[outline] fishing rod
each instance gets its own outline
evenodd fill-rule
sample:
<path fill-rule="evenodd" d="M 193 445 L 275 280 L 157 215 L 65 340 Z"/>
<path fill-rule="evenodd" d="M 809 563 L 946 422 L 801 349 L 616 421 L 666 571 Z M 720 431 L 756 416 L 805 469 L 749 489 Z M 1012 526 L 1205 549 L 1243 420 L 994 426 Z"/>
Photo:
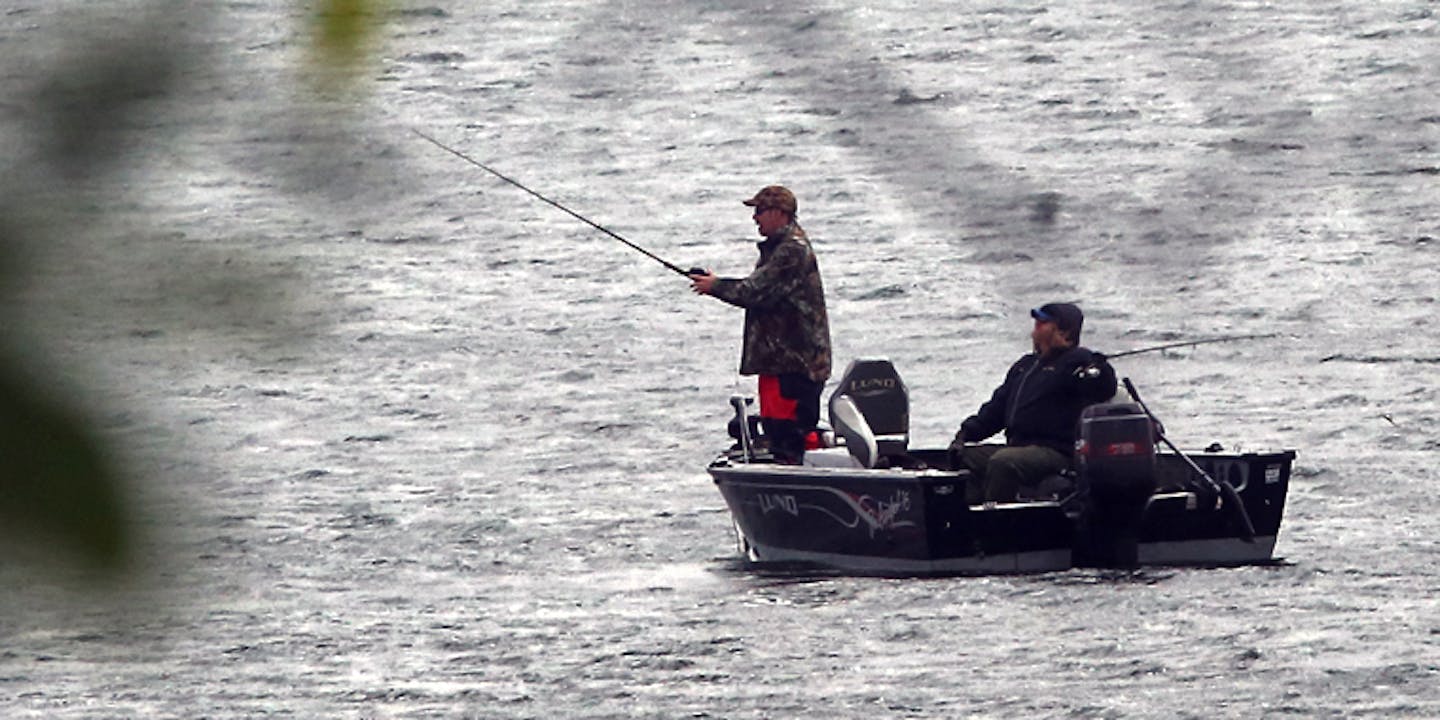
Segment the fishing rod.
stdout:
<path fill-rule="evenodd" d="M 1131 380 L 1127 377 L 1122 379 L 1123 385 L 1134 401 L 1151 421 L 1160 440 L 1173 452 L 1187 463 L 1190 468 L 1202 478 L 1210 489 L 1222 495 L 1226 506 L 1233 507 L 1242 530 L 1242 539 L 1253 544 L 1255 536 L 1253 523 L 1238 493 L 1232 485 L 1223 477 L 1218 480 L 1207 473 L 1167 438 L 1162 429 L 1163 426 L 1140 397 Z"/>
<path fill-rule="evenodd" d="M 416 129 L 411 128 L 412 132 L 443 150 L 448 152 L 506 182 L 600 231 L 631 248 L 658 262 L 668 269 L 678 274 L 688 277 L 693 274 L 704 274 L 704 269 L 694 268 L 687 271 L 671 263 L 603 226 L 587 218 L 557 202 L 533 190 L 519 182 L 501 173 L 465 154 Z"/>
<path fill-rule="evenodd" d="M 1280 333 L 1268 333 L 1266 334 L 1257 334 L 1221 337 L 1192 341 L 1170 343 L 1104 355 L 1107 359 L 1111 359 L 1181 347 L 1196 346 L 1198 345 L 1275 337 Z"/>

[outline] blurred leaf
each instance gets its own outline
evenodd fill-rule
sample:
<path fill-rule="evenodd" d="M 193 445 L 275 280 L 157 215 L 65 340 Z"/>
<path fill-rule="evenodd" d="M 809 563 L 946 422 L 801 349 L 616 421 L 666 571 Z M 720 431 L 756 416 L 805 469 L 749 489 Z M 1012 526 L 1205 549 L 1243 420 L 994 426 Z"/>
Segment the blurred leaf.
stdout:
<path fill-rule="evenodd" d="M 348 81 L 357 76 L 370 56 L 373 43 L 379 29 L 383 0 L 319 0 L 314 21 L 314 55 L 319 77 L 331 81 Z"/>
<path fill-rule="evenodd" d="M 12 542 L 22 537 L 26 542 L 40 544 L 42 550 L 63 548 L 74 552 L 99 568 L 115 569 L 125 559 L 130 543 L 115 470 L 82 417 L 21 383 L 10 367 L 0 367 L 0 462 L 0 521 Z"/>
<path fill-rule="evenodd" d="M 93 177 L 97 170 L 110 169 L 107 164 L 121 158 L 125 134 L 147 102 L 163 96 L 173 84 L 177 67 L 186 61 L 188 54 L 173 41 L 162 42 L 156 29 L 131 36 L 113 37 L 104 43 L 90 46 L 89 51 L 71 58 L 53 72 L 39 90 L 33 104 L 33 120 L 41 124 L 36 130 L 48 140 L 42 157 L 68 178 Z"/>

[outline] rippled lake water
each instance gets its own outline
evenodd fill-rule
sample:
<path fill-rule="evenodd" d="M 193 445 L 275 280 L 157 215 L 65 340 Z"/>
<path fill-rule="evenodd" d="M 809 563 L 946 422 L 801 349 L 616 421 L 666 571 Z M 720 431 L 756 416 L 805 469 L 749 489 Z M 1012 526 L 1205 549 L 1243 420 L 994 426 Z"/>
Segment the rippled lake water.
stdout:
<path fill-rule="evenodd" d="M 1431 717 L 1440 715 L 1440 522 L 1432 508 L 1440 432 L 1440 352 L 1429 338 L 1439 306 L 1437 6 L 1420 0 L 1233 2 L 511 2 L 395 3 L 366 94 L 324 105 L 300 100 L 293 71 L 307 47 L 299 3 L 221 2 L 177 93 L 134 129 L 125 188 L 77 209 L 76 231 L 40 253 L 11 310 L 33 317 L 44 358 L 81 378 L 105 431 L 133 455 L 144 552 L 133 582 L 87 591 L 29 567 L 0 565 L 0 714 L 6 717 L 719 718 L 1030 717 Z M 411 129 L 434 135 L 676 263 L 740 275 L 754 262 L 753 227 L 739 200 L 777 181 L 795 189 L 826 278 L 837 361 L 882 354 L 895 362 L 910 388 L 914 444 L 941 446 L 1028 344 L 1028 307 L 1060 299 L 1084 304 L 1087 345 L 1107 352 L 1215 335 L 1280 333 L 1267 339 L 1153 353 L 1117 361 L 1182 445 L 1296 449 L 1298 457 L 1275 566 L 913 580 L 754 572 L 736 558 L 726 508 L 702 468 L 725 440 L 728 395 L 751 388 L 736 372 L 741 317 L 654 262 L 421 140 Z M 24 89 L 57 54 L 69 13 L 29 0 L 0 12 L 4 88 Z M 15 93 L 0 108 L 12 120 L 30 112 Z"/>

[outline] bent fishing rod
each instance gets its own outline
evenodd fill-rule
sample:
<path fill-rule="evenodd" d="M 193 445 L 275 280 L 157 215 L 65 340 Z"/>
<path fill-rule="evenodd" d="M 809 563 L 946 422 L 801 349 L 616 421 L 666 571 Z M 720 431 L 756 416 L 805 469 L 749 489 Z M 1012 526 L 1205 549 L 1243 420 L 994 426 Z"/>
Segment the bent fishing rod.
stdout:
<path fill-rule="evenodd" d="M 1257 334 L 1221 337 L 1191 341 L 1170 343 L 1115 353 L 1105 354 L 1106 359 L 1111 359 L 1181 347 L 1185 347 L 1216 343 L 1230 342 L 1243 340 L 1276 337 L 1280 333 L 1269 333 L 1265 334 Z"/>
<path fill-rule="evenodd" d="M 1218 492 L 1224 499 L 1224 506 L 1232 508 L 1242 532 L 1241 539 L 1248 543 L 1253 543 L 1255 538 L 1255 528 L 1246 508 L 1237 490 L 1222 476 L 1218 478 L 1212 476 L 1200 467 L 1196 462 L 1183 452 L 1167 437 L 1159 420 L 1143 401 L 1129 378 L 1125 377 L 1121 380 L 1124 387 L 1136 404 L 1152 422 L 1159 440 L 1186 463 L 1192 471 L 1198 475 L 1212 491 Z"/>
<path fill-rule="evenodd" d="M 474 166 L 524 191 L 534 197 L 562 211 L 631 248 L 656 261 L 675 273 L 688 277 L 693 274 L 704 274 L 704 269 L 694 268 L 687 271 L 671 263 L 603 226 L 583 216 L 558 202 L 543 195 L 465 154 L 416 129 L 411 128 L 412 132 L 443 150 L 447 151 Z"/>

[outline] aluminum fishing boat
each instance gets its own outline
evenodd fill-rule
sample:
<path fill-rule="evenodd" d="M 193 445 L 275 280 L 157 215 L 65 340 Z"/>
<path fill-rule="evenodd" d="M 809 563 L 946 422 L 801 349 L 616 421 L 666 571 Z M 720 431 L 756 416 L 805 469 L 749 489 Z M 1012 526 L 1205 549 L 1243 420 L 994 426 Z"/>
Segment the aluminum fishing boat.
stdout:
<path fill-rule="evenodd" d="M 780 465 L 769 458 L 744 398 L 731 398 L 737 414 L 730 427 L 736 443 L 707 467 L 732 514 L 740 552 L 752 562 L 813 564 L 848 572 L 888 575 L 984 574 L 1056 571 L 1077 567 L 1134 567 L 1138 565 L 1229 565 L 1273 562 L 1295 451 L 1229 453 L 1215 448 L 1199 452 L 1157 451 L 1158 425 L 1143 404 L 1121 403 L 1092 406 L 1081 419 L 1075 471 L 1041 485 L 1046 494 L 1013 502 L 972 504 L 965 501 L 970 472 L 953 467 L 947 450 L 908 448 L 908 397 L 903 381 L 887 359 L 853 361 L 828 403 L 835 445 L 807 452 L 804 465 Z"/>

